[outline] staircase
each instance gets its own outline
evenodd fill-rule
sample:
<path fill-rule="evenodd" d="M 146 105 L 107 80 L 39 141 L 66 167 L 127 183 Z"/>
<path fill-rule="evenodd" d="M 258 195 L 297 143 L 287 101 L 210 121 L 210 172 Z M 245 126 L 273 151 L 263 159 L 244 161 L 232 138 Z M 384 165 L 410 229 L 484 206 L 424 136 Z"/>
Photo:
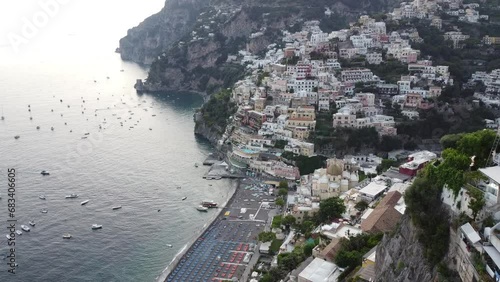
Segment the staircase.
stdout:
<path fill-rule="evenodd" d="M 500 165 L 500 154 L 498 154 L 496 153 L 496 149 L 500 143 L 500 125 L 498 129 L 497 128 L 497 133 L 488 157 L 486 164 L 488 166 L 492 162 L 497 165 Z"/>

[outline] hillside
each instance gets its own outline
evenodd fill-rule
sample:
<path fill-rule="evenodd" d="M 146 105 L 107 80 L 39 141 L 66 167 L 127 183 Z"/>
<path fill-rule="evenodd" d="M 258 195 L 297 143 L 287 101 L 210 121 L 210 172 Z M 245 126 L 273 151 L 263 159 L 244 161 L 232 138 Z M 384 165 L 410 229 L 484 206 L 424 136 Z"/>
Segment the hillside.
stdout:
<path fill-rule="evenodd" d="M 261 52 L 271 43 L 277 43 L 282 29 L 297 28 L 306 20 L 319 20 L 325 32 L 347 25 L 348 21 L 362 14 L 386 10 L 402 1 L 398 0 L 367 0 L 359 1 L 337 0 L 318 0 L 312 6 L 310 1 L 300 0 L 289 1 L 239 0 L 167 0 L 163 9 L 158 13 L 148 18 L 138 26 L 129 30 L 127 36 L 120 40 L 121 58 L 151 67 L 146 86 L 147 90 L 187 90 L 211 93 L 218 88 L 231 86 L 244 72 L 244 67 L 226 63 L 228 56 L 246 49 L 255 54 Z M 261 35 L 249 39 L 250 35 L 261 31 Z M 327 8 L 334 12 L 329 17 L 325 13 Z"/>

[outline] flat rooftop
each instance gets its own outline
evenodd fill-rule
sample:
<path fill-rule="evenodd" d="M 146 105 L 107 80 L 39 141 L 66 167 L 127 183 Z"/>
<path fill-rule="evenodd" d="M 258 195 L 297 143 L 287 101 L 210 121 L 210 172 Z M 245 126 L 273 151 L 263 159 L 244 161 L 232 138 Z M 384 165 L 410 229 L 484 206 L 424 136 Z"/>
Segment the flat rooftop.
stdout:
<path fill-rule="evenodd" d="M 494 166 L 492 167 L 482 168 L 478 170 L 481 172 L 486 176 L 496 182 L 500 184 L 500 166 Z"/>

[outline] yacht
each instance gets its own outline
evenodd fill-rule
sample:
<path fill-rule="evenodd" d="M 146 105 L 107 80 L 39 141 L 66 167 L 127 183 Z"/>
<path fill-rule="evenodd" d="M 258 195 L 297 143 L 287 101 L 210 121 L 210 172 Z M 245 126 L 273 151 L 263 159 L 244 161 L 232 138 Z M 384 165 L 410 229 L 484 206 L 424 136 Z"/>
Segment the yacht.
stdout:
<path fill-rule="evenodd" d="M 87 204 L 89 201 L 90 200 L 86 200 L 82 202 L 81 203 L 82 206 Z"/>
<path fill-rule="evenodd" d="M 49 175 L 51 174 L 47 171 L 43 170 L 42 172 L 41 170 L 41 174 L 45 176 L 45 175 Z"/>
<path fill-rule="evenodd" d="M 39 199 L 46 200 L 46 199 L 45 195 L 41 195 L 40 194 Z"/>
<path fill-rule="evenodd" d="M 72 235 L 70 234 L 64 234 L 63 237 L 63 239 L 71 239 L 72 237 Z"/>
<path fill-rule="evenodd" d="M 33 221 L 29 221 L 29 225 L 30 225 L 34 227 L 35 226 L 35 222 Z"/>
<path fill-rule="evenodd" d="M 21 229 L 26 232 L 29 232 L 30 230 L 30 228 L 29 227 L 25 225 L 21 225 Z"/>
<path fill-rule="evenodd" d="M 117 210 L 122 208 L 122 206 L 116 206 L 111 208 L 113 209 L 111 210 Z"/>
<path fill-rule="evenodd" d="M 17 235 L 22 235 L 22 231 L 18 230 L 15 231 Z"/>
<path fill-rule="evenodd" d="M 186 195 L 185 197 L 182 198 L 183 201 L 187 199 Z"/>
<path fill-rule="evenodd" d="M 201 206 L 209 208 L 215 208 L 217 207 L 217 203 L 216 203 L 213 201 L 203 201 L 202 203 L 201 201 Z"/>
<path fill-rule="evenodd" d="M 18 135 L 17 135 L 13 138 L 18 139 L 21 137 Z"/>
<path fill-rule="evenodd" d="M 208 208 L 200 205 L 200 207 L 199 205 L 196 209 L 199 211 L 205 212 L 208 211 Z"/>
<path fill-rule="evenodd" d="M 78 195 L 76 194 L 71 194 L 66 196 L 67 199 L 72 198 L 78 198 Z"/>
<path fill-rule="evenodd" d="M 102 229 L 102 225 L 94 224 L 93 223 L 92 228 L 93 230 Z"/>

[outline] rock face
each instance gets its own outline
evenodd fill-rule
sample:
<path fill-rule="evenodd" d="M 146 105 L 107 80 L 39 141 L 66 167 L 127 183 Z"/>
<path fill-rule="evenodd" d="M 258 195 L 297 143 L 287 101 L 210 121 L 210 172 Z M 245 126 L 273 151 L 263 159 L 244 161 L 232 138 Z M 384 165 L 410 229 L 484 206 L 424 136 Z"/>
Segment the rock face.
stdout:
<path fill-rule="evenodd" d="M 148 78 L 144 86 L 144 90 L 193 90 L 203 92 L 212 92 L 221 87 L 229 87 L 244 74 L 244 69 L 239 65 L 227 64 L 228 55 L 234 55 L 240 50 L 247 50 L 253 53 L 261 52 L 271 43 L 279 42 L 282 30 L 309 20 L 318 20 L 326 28 L 340 27 L 361 14 L 369 12 L 386 10 L 403 0 L 316 0 L 312 6 L 309 0 L 277 0 L 273 1 L 263 0 L 166 0 L 164 8 L 158 13 L 148 18 L 138 26 L 129 30 L 126 37 L 120 39 L 120 51 L 122 59 L 136 62 L 140 64 L 151 66 Z M 327 8 L 335 13 L 329 16 L 325 14 Z"/>
<path fill-rule="evenodd" d="M 439 279 L 438 267 L 434 265 L 429 265 L 424 255 L 422 246 L 418 240 L 419 230 L 411 223 L 411 219 L 408 215 L 404 215 L 399 225 L 393 234 L 385 234 L 377 248 L 375 272 L 376 272 L 376 281 L 385 282 L 385 281 L 398 282 L 429 281 L 444 281 Z M 458 276 L 456 258 L 459 253 L 459 236 L 451 229 L 450 236 L 450 240 L 448 253 L 442 261 L 448 268 L 451 272 L 445 281 L 461 281 Z"/>
<path fill-rule="evenodd" d="M 198 112 L 194 115 L 195 125 L 195 131 L 194 131 L 196 135 L 206 139 L 214 146 L 216 146 L 218 141 L 221 137 L 222 136 L 216 129 L 212 127 L 207 125 L 204 121 L 200 112 Z"/>

